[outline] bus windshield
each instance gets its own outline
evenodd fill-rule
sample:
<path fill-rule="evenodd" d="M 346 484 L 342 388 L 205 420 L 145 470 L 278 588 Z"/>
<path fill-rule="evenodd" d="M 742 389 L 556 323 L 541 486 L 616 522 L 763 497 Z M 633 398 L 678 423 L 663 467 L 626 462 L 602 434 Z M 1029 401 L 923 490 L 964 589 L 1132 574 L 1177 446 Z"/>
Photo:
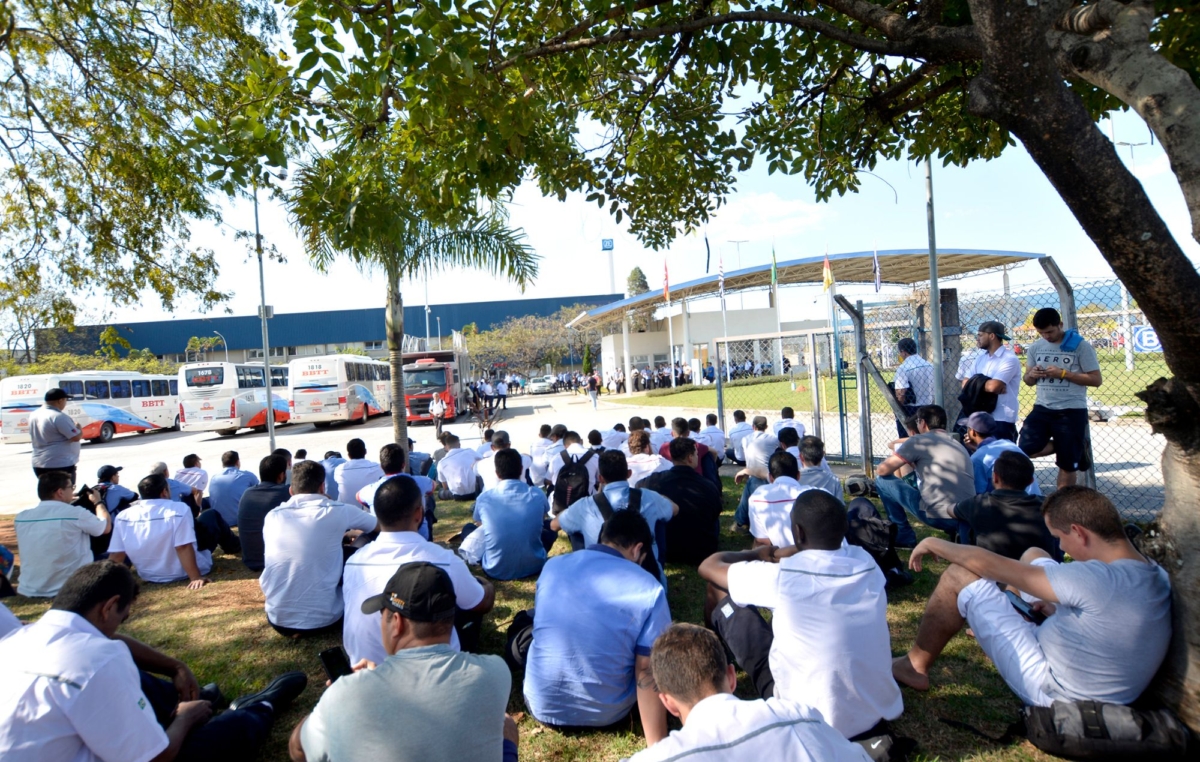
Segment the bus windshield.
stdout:
<path fill-rule="evenodd" d="M 445 389 L 446 385 L 444 368 L 437 369 L 405 370 L 403 374 L 403 380 L 406 389 L 415 389 L 419 388 L 423 391 L 441 391 Z"/>
<path fill-rule="evenodd" d="M 224 369 L 218 366 L 209 368 L 189 369 L 185 371 L 185 382 L 188 387 L 207 387 L 220 386 L 224 380 Z"/>

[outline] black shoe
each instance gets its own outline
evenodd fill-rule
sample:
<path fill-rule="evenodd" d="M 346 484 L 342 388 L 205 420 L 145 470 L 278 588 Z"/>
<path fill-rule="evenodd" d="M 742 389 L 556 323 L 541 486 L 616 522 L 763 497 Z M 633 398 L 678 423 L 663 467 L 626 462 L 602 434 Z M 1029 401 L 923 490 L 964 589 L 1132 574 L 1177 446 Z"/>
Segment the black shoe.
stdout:
<path fill-rule="evenodd" d="M 267 702 L 278 712 L 289 704 L 304 691 L 307 683 L 307 677 L 304 672 L 294 671 L 282 674 L 273 680 L 264 690 L 237 698 L 230 705 L 230 710 L 244 709 L 252 705 Z"/>
<path fill-rule="evenodd" d="M 202 687 L 199 691 L 199 699 L 209 701 L 212 705 L 214 711 L 220 710 L 228 703 L 216 683 L 211 683 Z"/>

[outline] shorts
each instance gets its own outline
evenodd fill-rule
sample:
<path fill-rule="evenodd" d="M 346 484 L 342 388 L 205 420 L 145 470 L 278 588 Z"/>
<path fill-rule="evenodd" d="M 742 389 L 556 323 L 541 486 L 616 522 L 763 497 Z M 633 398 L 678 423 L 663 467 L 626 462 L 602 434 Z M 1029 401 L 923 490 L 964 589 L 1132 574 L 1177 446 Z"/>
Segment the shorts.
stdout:
<path fill-rule="evenodd" d="M 1050 441 L 1054 441 L 1056 466 L 1064 472 L 1076 472 L 1090 468 L 1086 450 L 1086 436 L 1088 428 L 1088 411 L 1083 408 L 1053 410 L 1036 404 L 1025 420 L 1020 433 L 1019 444 L 1021 450 L 1030 456 L 1043 450 Z"/>
<path fill-rule="evenodd" d="M 983 651 L 991 659 L 1004 681 L 1023 703 L 1030 706 L 1050 706 L 1053 700 L 1043 688 L 1049 676 L 1049 665 L 1037 639 L 1037 626 L 1027 620 L 1012 606 L 1004 592 L 993 580 L 979 579 L 960 591 L 957 602 L 959 613 L 966 619 Z M 1049 559 L 1037 559 L 1035 565 L 1048 565 L 1056 563 Z"/>

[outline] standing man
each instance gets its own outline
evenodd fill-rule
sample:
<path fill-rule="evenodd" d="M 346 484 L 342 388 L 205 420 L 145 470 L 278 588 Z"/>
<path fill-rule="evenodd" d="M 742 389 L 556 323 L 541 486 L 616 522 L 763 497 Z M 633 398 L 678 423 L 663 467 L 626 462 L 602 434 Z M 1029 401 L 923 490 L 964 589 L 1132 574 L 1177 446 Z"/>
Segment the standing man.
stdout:
<path fill-rule="evenodd" d="M 1101 387 L 1102 375 L 1094 349 L 1076 330 L 1065 331 L 1059 312 L 1051 308 L 1043 308 L 1034 313 L 1033 324 L 1041 338 L 1033 344 L 1028 354 L 1027 370 L 1023 378 L 1025 385 L 1036 387 L 1036 401 L 1021 430 L 1019 446 L 1031 459 L 1055 454 L 1058 468 L 1057 487 L 1075 485 L 1077 472 L 1091 467 L 1087 454 L 1088 417 L 1087 412 L 1087 387 Z"/>
<path fill-rule="evenodd" d="M 495 392 L 501 406 L 505 411 L 507 408 L 508 384 L 503 377 L 497 381 L 495 388 Z"/>
<path fill-rule="evenodd" d="M 32 446 L 32 465 L 35 476 L 52 471 L 63 471 L 69 473 L 74 481 L 80 453 L 82 430 L 76 425 L 71 417 L 64 412 L 69 396 L 63 389 L 56 387 L 47 391 L 44 396 L 44 406 L 36 410 L 30 415 L 29 428 Z"/>
<path fill-rule="evenodd" d="M 989 379 L 984 385 L 984 391 L 997 395 L 996 407 L 992 414 L 996 423 L 995 437 L 1013 441 L 1017 439 L 1018 394 L 1021 371 L 1020 359 L 1003 343 L 1010 340 L 1002 323 L 988 320 L 980 325 L 977 335 L 977 346 L 981 351 L 976 359 L 971 376 L 982 375 Z M 963 379 L 964 389 L 970 382 L 970 377 Z"/>
<path fill-rule="evenodd" d="M 935 385 L 935 372 L 933 366 L 918 354 L 916 342 L 911 338 L 906 337 L 900 340 L 897 345 L 898 352 L 902 361 L 895 371 L 894 386 L 896 399 L 905 410 L 905 418 L 911 417 L 921 405 L 934 405 Z M 907 436 L 903 421 L 897 419 L 898 434 L 902 438 Z"/>
<path fill-rule="evenodd" d="M 242 495 L 250 488 L 258 484 L 259 480 L 251 472 L 240 470 L 240 455 L 235 451 L 227 451 L 221 456 L 223 472 L 211 478 L 209 486 L 209 501 L 212 509 L 217 511 L 230 527 L 237 527 L 239 506 Z"/>
<path fill-rule="evenodd" d="M 587 386 L 587 392 L 593 405 L 593 409 L 597 409 L 600 381 L 597 374 L 594 370 L 588 377 L 586 382 Z"/>
<path fill-rule="evenodd" d="M 430 412 L 432 416 L 435 429 L 435 439 L 441 439 L 442 431 L 446 409 L 446 405 L 440 393 L 435 393 L 430 405 Z"/>

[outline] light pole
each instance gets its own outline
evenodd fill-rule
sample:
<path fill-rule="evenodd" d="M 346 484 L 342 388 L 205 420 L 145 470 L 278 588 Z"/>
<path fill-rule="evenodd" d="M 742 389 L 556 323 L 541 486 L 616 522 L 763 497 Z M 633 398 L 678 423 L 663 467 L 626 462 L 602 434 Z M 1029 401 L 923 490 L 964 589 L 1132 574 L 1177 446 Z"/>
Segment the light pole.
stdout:
<path fill-rule="evenodd" d="M 224 336 L 218 332 L 214 330 L 213 333 L 221 339 L 225 354 L 225 362 L 229 363 L 228 346 Z"/>
<path fill-rule="evenodd" d="M 438 350 L 442 350 L 442 335 L 440 325 L 440 316 L 435 317 L 437 321 L 438 339 L 439 339 L 438 344 Z"/>
<path fill-rule="evenodd" d="M 735 244 L 737 248 L 738 266 L 739 270 L 742 269 L 742 261 L 740 257 L 740 244 L 749 241 L 745 239 L 741 240 L 728 240 L 727 242 Z M 744 292 L 739 289 L 739 309 L 744 311 Z"/>
<path fill-rule="evenodd" d="M 268 329 L 268 308 L 266 303 L 262 240 L 259 223 L 259 215 L 257 193 L 258 185 L 257 177 L 254 182 L 253 191 L 255 234 L 255 245 L 258 262 L 260 285 L 260 314 L 263 348 L 263 361 L 266 398 L 266 421 L 269 440 L 269 449 L 273 452 L 276 448 L 271 368 L 269 362 L 270 352 Z M 282 180 L 287 179 L 286 170 L 277 174 L 267 173 Z"/>

